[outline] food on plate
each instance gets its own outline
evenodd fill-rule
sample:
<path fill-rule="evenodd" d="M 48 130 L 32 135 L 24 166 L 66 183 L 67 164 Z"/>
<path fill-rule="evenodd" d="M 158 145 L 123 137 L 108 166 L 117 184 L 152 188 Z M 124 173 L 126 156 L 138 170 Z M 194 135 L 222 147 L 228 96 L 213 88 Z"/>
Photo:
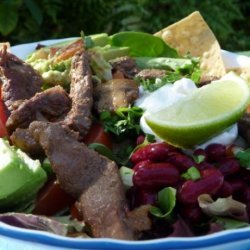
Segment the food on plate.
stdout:
<path fill-rule="evenodd" d="M 241 77 L 245 79 L 249 82 L 250 80 L 250 67 L 247 67 L 243 68 L 234 68 L 230 70 L 233 71 L 237 74 L 241 76 Z"/>
<path fill-rule="evenodd" d="M 130 240 L 140 240 L 170 237 L 185 237 L 205 235 L 223 230 L 249 226 L 250 218 L 249 125 L 249 83 L 239 75 L 245 70 L 241 68 L 235 73 L 229 72 L 224 63 L 219 43 L 199 12 L 195 12 L 182 20 L 158 32 L 154 35 L 141 32 L 125 31 L 110 35 L 104 33 L 73 38 L 61 43 L 45 46 L 41 43 L 24 61 L 12 54 L 4 44 L 0 51 L 0 75 L 1 91 L 0 114 L 0 135 L 6 139 L 0 139 L 0 221 L 19 227 L 41 230 L 72 237 L 100 237 Z"/>
<path fill-rule="evenodd" d="M 5 45 L 1 51 L 0 71 L 1 75 L 0 80 L 2 84 L 2 88 L 1 93 L 2 99 L 5 104 L 8 113 L 15 109 L 19 105 L 22 100 L 28 99 L 41 90 L 42 81 L 41 77 L 31 66 L 24 62 L 14 55 L 8 52 Z M 27 86 L 27 82 L 31 83 Z"/>
<path fill-rule="evenodd" d="M 210 84 L 195 90 L 186 98 L 163 109 L 153 114 L 150 113 L 144 117 L 152 130 L 160 137 L 164 139 L 168 142 L 174 145 L 185 148 L 191 148 L 196 145 L 200 144 L 212 137 L 219 132 L 229 127 L 240 119 L 248 106 L 250 97 L 249 88 L 246 82 L 241 78 L 229 73 L 221 78 L 220 80 L 210 82 Z"/>
<path fill-rule="evenodd" d="M 1 169 L 0 173 L 1 183 L 1 190 L 0 197 L 1 211 L 8 209 L 13 209 L 15 206 L 20 205 L 25 207 L 33 199 L 35 195 L 45 182 L 47 178 L 45 172 L 42 168 L 39 160 L 33 160 L 26 154 L 20 150 L 13 147 L 9 145 L 8 141 L 1 138 L 0 141 L 1 163 Z"/>
<path fill-rule="evenodd" d="M 183 57 L 186 53 L 190 53 L 192 56 L 196 56 L 201 58 L 202 79 L 206 80 L 210 80 L 217 77 L 219 78 L 224 75 L 226 71 L 224 65 L 221 54 L 221 49 L 219 44 L 216 38 L 211 30 L 203 18 L 198 11 L 196 11 L 180 21 L 165 28 L 155 34 L 156 36 L 160 36 L 166 43 L 177 49 L 177 50 Z"/>

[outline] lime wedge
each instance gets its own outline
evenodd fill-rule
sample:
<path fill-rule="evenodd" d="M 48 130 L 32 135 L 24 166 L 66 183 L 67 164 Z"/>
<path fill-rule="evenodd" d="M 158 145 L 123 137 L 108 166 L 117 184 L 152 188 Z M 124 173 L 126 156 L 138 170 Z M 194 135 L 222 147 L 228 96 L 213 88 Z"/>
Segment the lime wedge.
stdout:
<path fill-rule="evenodd" d="M 241 117 L 248 105 L 250 96 L 249 88 L 246 81 L 232 72 L 230 72 L 222 78 L 198 89 L 193 92 L 186 98 L 154 114 L 146 114 L 145 117 L 146 122 L 156 135 L 169 143 L 179 147 L 187 148 L 191 148 L 196 145 L 206 141 L 236 122 Z"/>

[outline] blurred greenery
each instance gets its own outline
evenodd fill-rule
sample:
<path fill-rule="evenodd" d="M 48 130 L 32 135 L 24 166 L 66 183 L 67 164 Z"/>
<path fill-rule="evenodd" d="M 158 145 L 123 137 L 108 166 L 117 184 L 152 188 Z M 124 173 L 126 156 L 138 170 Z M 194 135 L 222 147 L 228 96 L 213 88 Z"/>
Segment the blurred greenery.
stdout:
<path fill-rule="evenodd" d="M 10 41 L 12 45 L 45 39 L 75 36 L 79 36 L 81 29 L 87 34 L 103 32 L 111 34 L 123 30 L 138 30 L 152 33 L 186 16 L 195 10 L 199 10 L 215 34 L 223 48 L 232 51 L 237 51 L 250 50 L 250 1 L 240 0 L 160 0 L 128 0 L 126 1 L 120 0 L 21 0 L 0 0 L 0 41 Z"/>

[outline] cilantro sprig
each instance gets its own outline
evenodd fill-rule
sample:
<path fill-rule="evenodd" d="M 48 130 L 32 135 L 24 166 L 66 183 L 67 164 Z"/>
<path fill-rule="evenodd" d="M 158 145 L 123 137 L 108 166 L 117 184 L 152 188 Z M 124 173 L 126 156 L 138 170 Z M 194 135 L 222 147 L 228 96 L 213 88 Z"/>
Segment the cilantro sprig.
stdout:
<path fill-rule="evenodd" d="M 144 111 L 140 108 L 135 106 L 133 107 L 123 107 L 119 108 L 113 113 L 106 111 L 102 112 L 100 115 L 100 120 L 102 121 L 105 131 L 110 132 L 115 135 L 119 137 L 119 136 L 134 135 L 139 135 L 141 131 L 140 124 L 139 126 L 140 119 Z"/>

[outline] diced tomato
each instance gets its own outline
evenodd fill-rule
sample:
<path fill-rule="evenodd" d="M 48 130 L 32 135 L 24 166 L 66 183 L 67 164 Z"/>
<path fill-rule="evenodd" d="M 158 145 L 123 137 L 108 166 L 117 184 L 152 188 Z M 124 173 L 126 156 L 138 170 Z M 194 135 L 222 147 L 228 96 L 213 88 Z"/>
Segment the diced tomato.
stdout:
<path fill-rule="evenodd" d="M 4 125 L 5 125 L 7 120 L 7 116 L 5 112 L 5 108 L 3 103 L 1 99 L 0 102 L 0 119 L 3 124 Z"/>
<path fill-rule="evenodd" d="M 84 141 L 87 145 L 91 144 L 92 143 L 100 143 L 106 146 L 111 149 L 112 149 L 112 142 L 110 137 L 108 133 L 104 131 L 104 129 L 101 124 L 98 123 L 94 123 L 90 129 L 89 133 L 85 136 Z"/>
<path fill-rule="evenodd" d="M 55 179 L 53 179 L 48 181 L 45 185 L 40 191 L 37 198 L 35 203 L 35 207 L 33 211 L 34 214 L 44 215 L 51 216 L 67 208 L 72 206 L 72 205 L 75 201 L 75 199 L 64 191 L 60 186 L 58 181 Z"/>
<path fill-rule="evenodd" d="M 71 217 L 74 219 L 78 219 L 76 220 L 82 221 L 83 219 L 83 217 L 81 213 L 77 207 L 77 203 L 76 205 L 77 202 L 75 202 L 71 207 L 70 211 Z"/>
<path fill-rule="evenodd" d="M 8 136 L 6 128 L 3 124 L 1 120 L 0 123 L 0 138 L 7 137 Z"/>

